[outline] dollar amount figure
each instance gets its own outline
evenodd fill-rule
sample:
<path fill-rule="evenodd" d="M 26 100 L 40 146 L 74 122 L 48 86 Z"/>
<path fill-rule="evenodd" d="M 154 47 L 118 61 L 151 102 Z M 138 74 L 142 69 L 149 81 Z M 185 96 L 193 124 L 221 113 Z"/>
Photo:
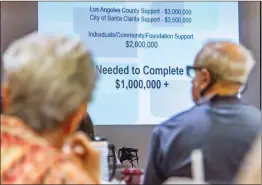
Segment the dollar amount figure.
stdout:
<path fill-rule="evenodd" d="M 126 48 L 158 48 L 158 42 L 154 42 L 150 41 L 146 42 L 147 41 L 126 41 Z"/>
<path fill-rule="evenodd" d="M 121 80 L 117 79 L 115 82 L 115 85 L 116 89 L 127 89 L 125 90 L 132 89 L 145 89 L 143 90 L 150 89 L 160 89 L 162 84 L 160 80 L 145 80 L 147 81 L 139 80 L 130 80 L 124 81 L 126 80 Z"/>

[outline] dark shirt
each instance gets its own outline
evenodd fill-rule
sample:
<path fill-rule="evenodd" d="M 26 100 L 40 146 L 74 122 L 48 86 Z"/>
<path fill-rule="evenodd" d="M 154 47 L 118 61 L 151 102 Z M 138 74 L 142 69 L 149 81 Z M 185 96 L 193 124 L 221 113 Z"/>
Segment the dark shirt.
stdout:
<path fill-rule="evenodd" d="M 236 97 L 220 97 L 216 96 L 210 100 L 204 101 L 198 104 L 192 108 L 184 112 L 173 117 L 157 127 L 153 131 L 150 152 L 144 180 L 144 184 L 161 184 L 170 177 L 191 177 L 191 161 L 190 156 L 193 149 L 201 149 L 203 153 L 205 173 L 205 179 L 210 183 L 231 183 L 240 166 L 244 156 L 251 146 L 255 138 L 261 131 L 261 111 L 258 109 L 243 103 Z"/>

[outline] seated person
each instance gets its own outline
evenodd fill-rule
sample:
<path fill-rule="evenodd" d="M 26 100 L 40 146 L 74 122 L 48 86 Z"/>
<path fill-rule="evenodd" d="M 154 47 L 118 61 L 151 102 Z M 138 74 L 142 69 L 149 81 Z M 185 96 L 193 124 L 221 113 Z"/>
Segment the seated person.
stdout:
<path fill-rule="evenodd" d="M 251 146 L 254 140 L 261 130 L 261 111 L 254 107 L 246 104 L 237 96 L 240 89 L 247 83 L 248 77 L 255 63 L 254 59 L 248 50 L 242 46 L 231 42 L 223 41 L 221 42 L 212 42 L 208 43 L 200 50 L 195 59 L 193 66 L 187 66 L 187 75 L 192 78 L 192 96 L 196 105 L 188 110 L 172 117 L 162 124 L 153 129 L 152 142 L 148 163 L 144 179 L 144 184 L 161 184 L 170 177 L 191 177 L 191 152 L 196 149 L 202 149 L 205 173 L 205 180 L 209 183 L 232 183 L 245 155 Z"/>
<path fill-rule="evenodd" d="M 1 116 L 1 183 L 6 184 L 30 184 L 34 183 L 41 184 L 99 184 L 99 154 L 91 146 L 88 139 L 82 134 L 78 133 L 72 135 L 78 127 L 80 121 L 86 113 L 86 108 L 91 98 L 95 82 L 95 69 L 90 55 L 83 43 L 78 40 L 71 39 L 61 36 L 48 36 L 32 33 L 12 43 L 3 56 L 3 64 L 5 71 L 5 79 L 2 91 L 4 106 L 4 110 Z"/>

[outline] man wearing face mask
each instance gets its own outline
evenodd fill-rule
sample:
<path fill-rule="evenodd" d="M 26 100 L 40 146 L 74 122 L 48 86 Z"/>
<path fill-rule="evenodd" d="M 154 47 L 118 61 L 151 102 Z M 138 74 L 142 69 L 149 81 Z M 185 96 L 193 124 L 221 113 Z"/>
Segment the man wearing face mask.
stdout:
<path fill-rule="evenodd" d="M 261 110 L 243 103 L 237 96 L 239 91 L 247 82 L 249 74 L 255 63 L 254 59 L 248 50 L 242 46 L 231 42 L 209 42 L 199 52 L 196 57 L 193 66 L 187 66 L 187 75 L 192 78 L 192 96 L 196 105 L 188 110 L 172 117 L 168 120 L 158 126 L 153 130 L 150 153 L 144 179 L 144 184 L 161 184 L 170 177 L 191 177 L 191 152 L 195 149 L 201 149 L 203 154 L 205 180 L 210 183 L 231 183 L 240 166 L 244 156 L 249 149 L 257 135 L 261 130 Z"/>

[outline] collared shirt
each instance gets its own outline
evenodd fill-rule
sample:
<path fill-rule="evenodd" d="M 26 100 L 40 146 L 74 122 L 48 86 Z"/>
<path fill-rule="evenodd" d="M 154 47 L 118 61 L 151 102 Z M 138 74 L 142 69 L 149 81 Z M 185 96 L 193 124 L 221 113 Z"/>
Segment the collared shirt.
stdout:
<path fill-rule="evenodd" d="M 237 96 L 223 97 L 215 96 L 209 100 L 207 99 L 198 103 L 196 106 L 171 118 L 158 126 L 153 130 L 150 153 L 144 179 L 144 184 L 161 184 L 170 177 L 191 177 L 191 160 L 190 156 L 193 149 L 201 149 L 203 153 L 205 173 L 205 180 L 211 183 L 222 182 L 231 183 L 240 166 L 244 156 L 252 144 L 255 138 L 261 130 L 261 110 L 245 104 Z"/>

